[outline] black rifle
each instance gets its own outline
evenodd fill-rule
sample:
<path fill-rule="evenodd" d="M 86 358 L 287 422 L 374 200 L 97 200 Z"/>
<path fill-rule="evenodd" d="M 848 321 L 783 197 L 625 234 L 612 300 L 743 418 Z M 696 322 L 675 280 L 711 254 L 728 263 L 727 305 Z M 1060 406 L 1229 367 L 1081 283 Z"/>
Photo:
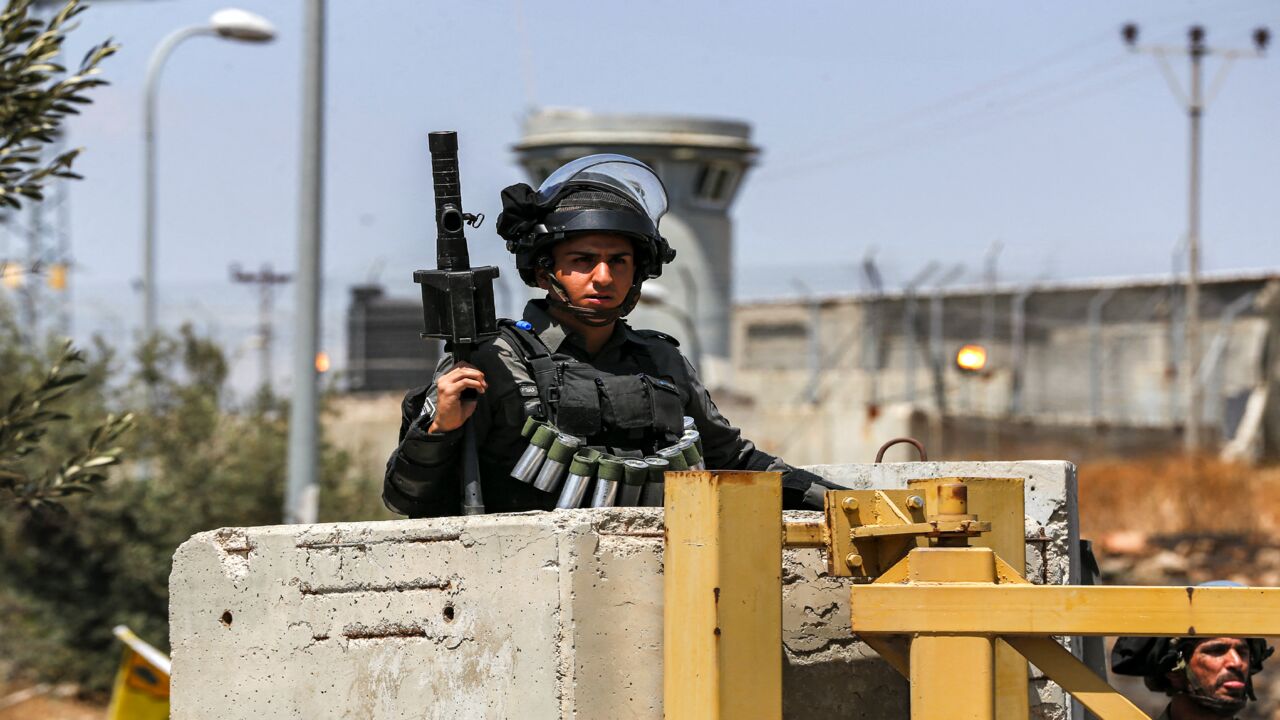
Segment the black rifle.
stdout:
<path fill-rule="evenodd" d="M 459 362 L 469 361 L 473 351 L 479 343 L 498 334 L 492 281 L 500 275 L 498 268 L 491 266 L 471 268 L 464 230 L 465 223 L 477 228 L 484 216 L 464 213 L 462 209 L 456 132 L 441 131 L 429 133 L 429 148 L 431 152 L 437 234 L 437 270 L 415 270 L 414 281 L 421 285 L 424 319 L 422 338 L 441 339 L 446 342 L 445 349 Z M 464 427 L 462 495 L 462 511 L 465 516 L 484 513 L 474 426 L 468 421 Z M 462 395 L 463 399 L 474 399 L 478 394 L 469 388 Z"/>

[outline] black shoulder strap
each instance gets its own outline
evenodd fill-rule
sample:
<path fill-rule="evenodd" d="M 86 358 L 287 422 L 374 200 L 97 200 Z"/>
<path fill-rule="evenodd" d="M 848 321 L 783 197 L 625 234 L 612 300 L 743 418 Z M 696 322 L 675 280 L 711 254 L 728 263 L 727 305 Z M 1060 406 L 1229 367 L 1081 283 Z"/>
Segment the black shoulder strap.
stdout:
<path fill-rule="evenodd" d="M 536 333 L 520 327 L 515 321 L 504 318 L 498 321 L 500 334 L 505 337 L 523 361 L 542 355 L 548 356 L 551 354 L 549 349 Z"/>
<path fill-rule="evenodd" d="M 499 322 L 501 335 L 506 338 L 520 359 L 530 367 L 542 406 L 543 417 L 550 419 L 554 409 L 559 400 L 559 389 L 556 379 L 556 368 L 549 349 L 536 333 L 520 327 L 513 321 L 504 319 Z"/>

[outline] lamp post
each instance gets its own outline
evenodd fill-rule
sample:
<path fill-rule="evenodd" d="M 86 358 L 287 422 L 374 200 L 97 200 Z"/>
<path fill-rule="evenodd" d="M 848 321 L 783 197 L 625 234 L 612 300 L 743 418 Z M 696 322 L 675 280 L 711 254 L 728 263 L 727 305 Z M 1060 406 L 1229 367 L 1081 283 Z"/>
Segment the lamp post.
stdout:
<path fill-rule="evenodd" d="M 290 410 L 287 472 L 284 511 L 284 524 L 307 524 L 316 522 L 318 513 L 320 428 L 319 423 L 319 352 L 323 234 L 324 158 L 324 120 L 326 0 L 305 0 L 303 29 L 302 122 L 301 126 L 298 251 L 295 279 L 296 314 L 293 354 L 293 384 Z"/>
<path fill-rule="evenodd" d="M 206 24 L 183 27 L 169 34 L 156 46 L 149 61 L 144 88 L 144 196 L 143 271 L 142 286 L 144 294 L 144 340 L 151 338 L 157 329 L 156 316 L 155 258 L 156 196 L 155 119 L 157 100 L 157 86 L 160 73 L 167 58 L 180 43 L 189 38 L 207 35 L 243 42 L 262 43 L 272 41 L 276 35 L 275 27 L 264 18 L 244 10 L 236 9 L 223 9 L 214 13 Z"/>

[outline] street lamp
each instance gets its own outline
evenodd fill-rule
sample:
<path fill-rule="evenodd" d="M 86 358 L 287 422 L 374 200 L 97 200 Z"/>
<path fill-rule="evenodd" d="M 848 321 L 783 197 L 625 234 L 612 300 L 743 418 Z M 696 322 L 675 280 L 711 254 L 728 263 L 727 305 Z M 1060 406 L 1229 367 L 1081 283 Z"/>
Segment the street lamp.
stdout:
<path fill-rule="evenodd" d="M 144 296 L 144 339 L 149 339 L 156 331 L 155 248 L 156 204 L 155 123 L 157 85 L 162 66 L 178 44 L 191 37 L 209 35 L 241 42 L 263 43 L 273 40 L 277 34 L 274 26 L 265 18 L 241 9 L 228 8 L 216 11 L 206 24 L 190 26 L 178 29 L 167 36 L 157 45 L 150 58 L 144 88 L 144 227 L 143 250 L 144 261 L 142 285 Z"/>

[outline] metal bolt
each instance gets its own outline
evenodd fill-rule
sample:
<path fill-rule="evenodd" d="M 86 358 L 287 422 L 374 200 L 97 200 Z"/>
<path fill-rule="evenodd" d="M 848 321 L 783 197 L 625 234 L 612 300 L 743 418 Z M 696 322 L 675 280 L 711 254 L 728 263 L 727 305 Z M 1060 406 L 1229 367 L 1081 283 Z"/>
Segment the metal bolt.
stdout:
<path fill-rule="evenodd" d="M 858 500 L 853 497 L 845 497 L 842 502 L 842 507 L 845 511 L 850 512 L 856 511 L 859 506 Z"/>
<path fill-rule="evenodd" d="M 856 553 L 849 553 L 845 559 L 846 565 L 852 568 L 862 567 L 863 562 L 862 557 Z"/>
<path fill-rule="evenodd" d="M 921 496 L 913 495 L 907 498 L 906 503 L 907 507 L 912 510 L 919 510 L 924 508 L 925 504 L 924 500 Z"/>

